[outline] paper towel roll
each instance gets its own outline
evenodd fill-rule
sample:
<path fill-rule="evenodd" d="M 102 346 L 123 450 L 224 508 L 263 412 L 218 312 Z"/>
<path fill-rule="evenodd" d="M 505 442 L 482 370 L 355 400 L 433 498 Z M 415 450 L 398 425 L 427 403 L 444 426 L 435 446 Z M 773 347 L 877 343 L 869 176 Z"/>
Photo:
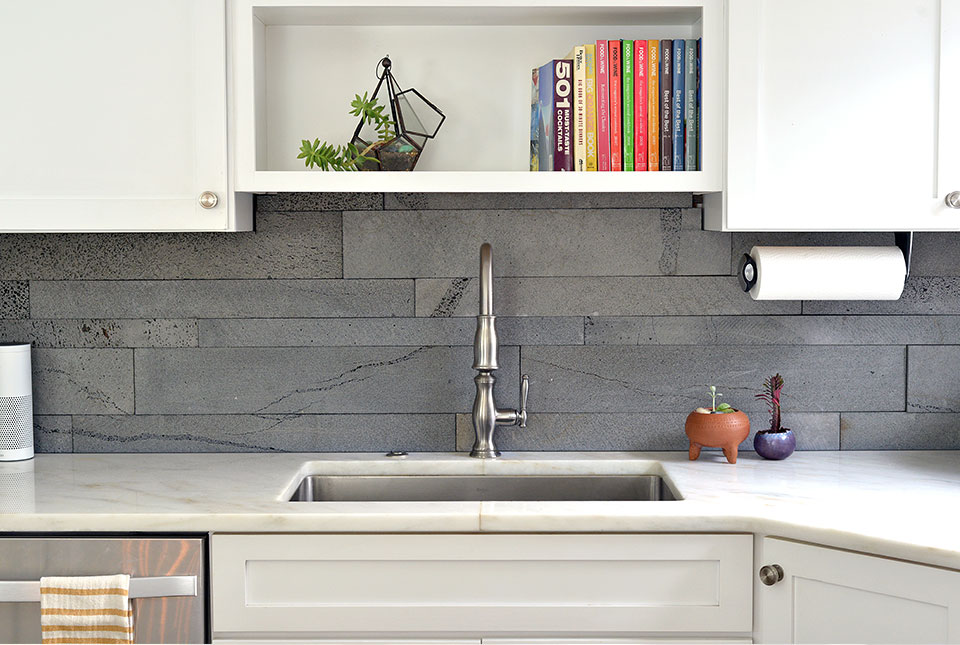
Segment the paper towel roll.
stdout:
<path fill-rule="evenodd" d="M 897 300 L 902 294 L 906 272 L 906 265 L 902 251 L 897 246 L 863 247 L 774 247 L 754 246 L 750 253 L 757 266 L 757 282 L 749 292 L 755 300 Z"/>

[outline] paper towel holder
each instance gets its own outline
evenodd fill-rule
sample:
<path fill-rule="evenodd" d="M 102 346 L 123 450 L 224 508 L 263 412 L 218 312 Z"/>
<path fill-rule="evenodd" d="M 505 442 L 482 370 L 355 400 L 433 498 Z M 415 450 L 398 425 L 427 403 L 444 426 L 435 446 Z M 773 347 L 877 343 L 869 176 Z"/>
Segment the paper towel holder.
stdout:
<path fill-rule="evenodd" d="M 758 272 L 756 262 L 752 256 L 746 253 L 742 257 L 740 261 L 737 274 L 739 283 L 744 292 L 748 292 L 756 285 L 758 278 Z M 906 272 L 904 277 L 909 277 L 911 263 L 913 236 L 913 231 L 909 232 L 895 232 L 894 237 L 895 245 L 900 249 L 903 254 Z"/>

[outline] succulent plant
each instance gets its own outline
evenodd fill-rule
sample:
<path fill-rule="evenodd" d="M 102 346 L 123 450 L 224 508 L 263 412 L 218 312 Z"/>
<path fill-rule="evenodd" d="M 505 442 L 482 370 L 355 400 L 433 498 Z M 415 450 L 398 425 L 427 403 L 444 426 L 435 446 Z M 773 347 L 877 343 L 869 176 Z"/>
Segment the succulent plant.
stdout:
<path fill-rule="evenodd" d="M 712 403 L 710 409 L 700 408 L 697 409 L 698 412 L 702 411 L 706 413 L 727 413 L 736 411 L 729 404 L 725 403 L 717 404 L 717 399 L 723 397 L 723 393 L 718 393 L 715 385 L 709 386 L 708 395 L 711 396 Z"/>
<path fill-rule="evenodd" d="M 376 157 L 370 156 L 370 152 L 378 144 L 372 144 L 361 150 L 353 142 L 338 146 L 315 139 L 313 142 L 302 140 L 298 159 L 303 159 L 306 167 L 312 168 L 316 166 L 322 170 L 345 171 L 357 171 L 366 162 L 380 163 Z M 385 106 L 378 104 L 376 97 L 369 98 L 366 93 L 361 97 L 358 93 L 351 103 L 351 115 L 361 117 L 365 123 L 374 125 L 382 143 L 391 139 L 396 133 L 396 124 L 383 111 Z"/>
<path fill-rule="evenodd" d="M 767 405 L 771 417 L 770 428 L 764 432 L 783 432 L 787 430 L 781 426 L 781 406 L 780 401 L 782 390 L 784 386 L 784 380 L 778 372 L 777 374 L 765 380 L 763 384 L 763 391 L 755 396 L 755 398 L 764 401 Z"/>

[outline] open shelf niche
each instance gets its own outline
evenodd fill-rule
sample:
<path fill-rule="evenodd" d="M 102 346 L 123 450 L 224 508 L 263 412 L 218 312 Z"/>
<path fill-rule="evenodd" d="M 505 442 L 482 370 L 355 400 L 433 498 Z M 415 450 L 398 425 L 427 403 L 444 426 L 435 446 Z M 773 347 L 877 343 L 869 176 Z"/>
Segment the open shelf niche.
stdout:
<path fill-rule="evenodd" d="M 238 191 L 248 192 L 367 192 L 713 192 L 721 190 L 723 53 L 722 0 L 627 0 L 590 4 L 553 0 L 549 2 L 423 0 L 388 3 L 384 6 L 317 0 L 236 0 L 232 5 L 233 90 L 231 95 Z M 530 70 L 565 54 L 575 45 L 602 39 L 702 38 L 702 172 L 529 172 Z M 394 62 L 394 73 L 403 88 L 415 87 L 444 112 L 447 118 L 436 139 L 428 142 L 415 172 L 326 172 L 306 169 L 297 157 L 301 139 L 319 138 L 338 145 L 350 140 L 357 120 L 348 114 L 353 96 L 375 89 L 377 63 L 387 53 Z"/>

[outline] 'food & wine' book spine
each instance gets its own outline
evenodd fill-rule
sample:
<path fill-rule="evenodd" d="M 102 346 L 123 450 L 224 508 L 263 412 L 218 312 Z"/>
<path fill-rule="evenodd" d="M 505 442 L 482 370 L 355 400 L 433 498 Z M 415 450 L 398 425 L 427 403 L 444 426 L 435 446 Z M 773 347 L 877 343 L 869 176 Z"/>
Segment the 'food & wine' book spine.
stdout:
<path fill-rule="evenodd" d="M 596 58 L 596 44 L 586 44 L 585 49 L 585 58 L 586 78 L 585 82 L 586 124 L 586 171 L 597 171 L 598 167 L 597 140 L 597 111 L 595 62 Z"/>
<path fill-rule="evenodd" d="M 610 82 L 610 143 L 611 171 L 622 171 L 622 71 L 621 42 L 617 40 L 609 40 Z"/>
<path fill-rule="evenodd" d="M 634 112 L 635 116 L 634 137 L 634 171 L 646 171 L 648 167 L 647 138 L 648 98 L 647 69 L 647 40 L 635 40 L 634 45 Z"/>
<path fill-rule="evenodd" d="M 673 50 L 673 104 L 672 108 L 673 126 L 673 171 L 684 171 L 685 156 L 684 151 L 685 130 L 684 125 L 685 104 L 684 100 L 685 70 L 684 60 L 685 52 L 685 41 L 681 39 L 675 39 Z"/>
<path fill-rule="evenodd" d="M 634 97 L 633 44 L 633 40 L 622 40 L 622 63 L 623 73 L 622 84 L 623 88 L 622 92 L 623 114 L 622 118 L 623 164 L 623 171 L 634 171 L 634 109 L 633 105 Z"/>
<path fill-rule="evenodd" d="M 696 106 L 697 85 L 696 40 L 688 39 L 685 43 L 685 56 L 684 60 L 685 74 L 685 128 L 686 132 L 685 143 L 685 170 L 694 171 L 698 169 L 697 148 L 697 129 Z"/>
<path fill-rule="evenodd" d="M 597 105 L 598 171 L 610 171 L 610 143 L 609 66 L 608 62 L 609 54 L 608 44 L 606 40 L 597 40 L 596 46 Z"/>
<path fill-rule="evenodd" d="M 657 172 L 660 168 L 660 157 L 659 148 L 660 136 L 659 127 L 660 123 L 659 94 L 659 62 L 660 56 L 659 49 L 660 45 L 659 40 L 648 40 L 648 154 L 648 170 Z"/>
<path fill-rule="evenodd" d="M 661 153 L 660 158 L 660 171 L 671 171 L 673 158 L 672 135 L 673 124 L 672 119 L 672 105 L 673 101 L 672 84 L 672 58 L 673 40 L 660 40 L 660 77 L 659 81 L 660 91 L 660 129 L 661 133 L 660 142 Z"/>

